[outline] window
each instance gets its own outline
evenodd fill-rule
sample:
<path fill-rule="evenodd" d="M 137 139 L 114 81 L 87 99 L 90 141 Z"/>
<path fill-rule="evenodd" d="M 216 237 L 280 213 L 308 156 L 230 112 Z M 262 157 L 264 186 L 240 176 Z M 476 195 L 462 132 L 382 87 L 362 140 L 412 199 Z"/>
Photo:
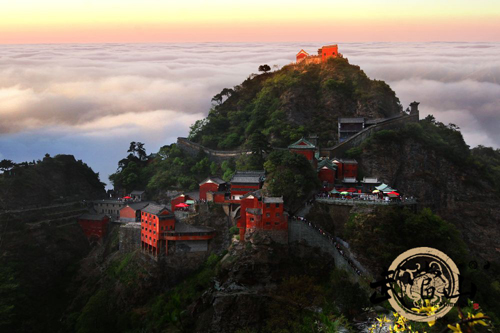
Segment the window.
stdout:
<path fill-rule="evenodd" d="M 163 225 L 161 228 L 162 232 L 164 229 Z"/>
<path fill-rule="evenodd" d="M 153 227 L 156 227 L 156 224 L 154 222 Z"/>
<path fill-rule="evenodd" d="M 266 225 L 271 225 L 271 223 L 270 222 L 266 222 Z"/>
<path fill-rule="evenodd" d="M 276 213 L 276 217 L 280 217 L 280 213 Z"/>
<path fill-rule="evenodd" d="M 270 208 L 270 203 L 266 203 L 266 208 Z"/>
<path fill-rule="evenodd" d="M 266 213 L 266 217 L 270 217 L 270 213 Z"/>
<path fill-rule="evenodd" d="M 254 218 L 250 218 L 250 221 L 253 222 L 254 222 Z"/>
<path fill-rule="evenodd" d="M 278 203 L 276 203 L 275 207 L 278 208 L 280 207 L 280 204 Z"/>
<path fill-rule="evenodd" d="M 279 222 L 275 222 L 275 225 L 279 225 L 280 223 Z"/>

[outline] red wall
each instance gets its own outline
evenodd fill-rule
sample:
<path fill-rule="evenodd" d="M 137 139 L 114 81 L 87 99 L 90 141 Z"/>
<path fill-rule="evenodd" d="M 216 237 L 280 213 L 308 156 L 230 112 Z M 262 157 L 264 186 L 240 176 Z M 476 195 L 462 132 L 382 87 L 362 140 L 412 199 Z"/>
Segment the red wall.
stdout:
<path fill-rule="evenodd" d="M 100 240 L 106 233 L 107 225 L 109 221 L 109 217 L 105 216 L 101 221 L 93 220 L 79 219 L 78 221 L 84 232 L 88 239 L 92 236 L 97 236 Z"/>
<path fill-rule="evenodd" d="M 219 186 L 218 184 L 212 183 L 205 183 L 200 186 L 199 195 L 201 200 L 206 200 L 206 193 L 210 191 L 212 192 L 216 192 L 218 190 Z"/>
<path fill-rule="evenodd" d="M 190 199 L 189 196 L 180 196 L 176 198 L 175 197 L 172 201 L 171 199 L 171 210 L 174 211 L 176 210 L 175 205 L 185 202 L 185 201 Z"/>
<path fill-rule="evenodd" d="M 120 218 L 136 218 L 136 211 L 130 207 L 127 206 L 127 207 L 122 208 L 120 211 Z"/>
<path fill-rule="evenodd" d="M 318 173 L 318 177 L 320 180 L 322 184 L 326 181 L 327 183 L 332 184 L 334 183 L 335 179 L 335 171 L 327 168 L 328 169 L 323 169 L 322 167 Z"/>
<path fill-rule="evenodd" d="M 307 55 L 303 53 L 301 53 L 297 55 L 296 58 L 296 62 L 300 62 L 298 61 L 300 60 L 307 57 Z"/>
<path fill-rule="evenodd" d="M 174 230 L 175 226 L 175 220 L 173 217 L 170 219 L 160 221 L 157 215 L 152 214 L 143 212 L 141 214 L 141 238 L 142 242 L 151 245 L 154 250 L 155 248 L 157 255 L 159 239 L 163 239 L 161 233 L 167 230 Z M 167 215 L 171 213 L 166 210 L 161 213 L 161 215 Z"/>
<path fill-rule="evenodd" d="M 214 194 L 214 202 L 217 203 L 224 203 L 225 201 L 225 195 L 222 193 L 216 193 L 218 194 Z"/>
<path fill-rule="evenodd" d="M 300 154 L 304 156 L 310 161 L 312 161 L 314 158 L 314 151 L 312 150 L 306 150 L 294 149 L 289 150 L 293 153 L 295 153 Z"/>
<path fill-rule="evenodd" d="M 348 178 L 350 177 L 357 178 L 357 174 L 358 166 L 357 164 L 344 164 L 343 168 L 344 178 Z"/>
<path fill-rule="evenodd" d="M 239 199 L 233 199 L 233 195 L 235 196 L 239 196 L 244 195 L 250 192 L 260 189 L 260 185 L 256 184 L 257 185 L 242 185 L 234 184 L 236 185 L 231 185 L 231 193 L 230 200 L 234 200 L 239 201 Z M 239 189 L 240 190 L 235 190 L 235 189 Z"/>
<path fill-rule="evenodd" d="M 283 213 L 284 211 L 283 203 L 277 204 L 272 203 L 268 204 L 262 202 L 262 223 L 260 227 L 265 230 L 288 230 L 288 225 L 287 220 Z"/>
<path fill-rule="evenodd" d="M 325 62 L 328 58 L 333 57 L 337 57 L 338 53 L 338 47 L 336 44 L 335 46 L 327 47 L 323 47 L 321 57 L 322 55 L 322 62 Z"/>

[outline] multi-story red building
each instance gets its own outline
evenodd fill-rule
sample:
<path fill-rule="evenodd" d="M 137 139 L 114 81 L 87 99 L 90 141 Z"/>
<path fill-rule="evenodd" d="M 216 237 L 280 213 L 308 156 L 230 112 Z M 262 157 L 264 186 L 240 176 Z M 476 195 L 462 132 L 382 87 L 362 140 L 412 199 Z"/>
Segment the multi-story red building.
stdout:
<path fill-rule="evenodd" d="M 199 194 L 200 200 L 202 200 L 206 201 L 207 199 L 207 193 L 210 192 L 214 193 L 223 191 L 226 184 L 226 182 L 225 181 L 217 177 L 209 177 L 199 184 Z"/>
<path fill-rule="evenodd" d="M 92 238 L 100 239 L 104 237 L 107 231 L 107 226 L 110 220 L 109 216 L 102 214 L 95 214 L 87 213 L 82 215 L 78 219 L 78 223 L 82 228 L 85 234 L 89 240 Z"/>
<path fill-rule="evenodd" d="M 315 160 L 316 146 L 307 140 L 303 138 L 301 138 L 301 139 L 294 143 L 288 146 L 288 148 L 290 152 L 300 154 L 304 156 L 313 164 L 315 163 Z"/>
<path fill-rule="evenodd" d="M 256 230 L 260 230 L 269 231 L 271 236 L 276 240 L 283 241 L 287 240 L 288 230 L 288 215 L 284 210 L 283 197 L 270 197 L 262 196 L 261 191 L 255 191 L 244 196 L 241 201 L 240 218 L 237 225 L 240 232 L 240 240 L 244 241 L 246 232 L 252 232 Z"/>
<path fill-rule="evenodd" d="M 230 182 L 230 202 L 237 203 L 240 201 L 242 196 L 250 192 L 260 189 L 264 183 L 265 173 L 264 171 L 237 171 L 233 176 Z"/>
<path fill-rule="evenodd" d="M 208 251 L 208 241 L 215 236 L 215 232 L 212 228 L 188 225 L 181 222 L 176 222 L 173 214 L 163 205 L 150 204 L 143 209 L 141 213 L 141 248 L 144 252 L 156 257 L 163 255 L 167 255 L 170 253 L 191 252 Z"/>

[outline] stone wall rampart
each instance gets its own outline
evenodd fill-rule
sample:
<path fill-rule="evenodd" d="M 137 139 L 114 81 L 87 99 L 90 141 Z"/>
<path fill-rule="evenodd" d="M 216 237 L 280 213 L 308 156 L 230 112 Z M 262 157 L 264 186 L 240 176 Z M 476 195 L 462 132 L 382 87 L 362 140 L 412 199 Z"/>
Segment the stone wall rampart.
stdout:
<path fill-rule="evenodd" d="M 334 147 L 321 149 L 320 154 L 331 158 L 336 157 L 343 157 L 346 151 L 359 145 L 373 134 L 382 130 L 391 130 L 398 129 L 404 126 L 405 124 L 417 122 L 419 121 L 419 117 L 418 113 L 413 115 L 404 115 L 394 118 L 389 119 L 379 123 L 366 128 L 343 142 L 338 144 Z"/>

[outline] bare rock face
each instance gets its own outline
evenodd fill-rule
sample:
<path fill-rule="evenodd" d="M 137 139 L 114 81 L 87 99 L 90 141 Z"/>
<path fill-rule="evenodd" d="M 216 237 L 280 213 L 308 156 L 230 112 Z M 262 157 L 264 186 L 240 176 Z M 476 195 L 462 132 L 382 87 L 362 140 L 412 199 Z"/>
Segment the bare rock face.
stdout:
<path fill-rule="evenodd" d="M 412 139 L 408 139 L 403 142 L 395 142 L 391 144 L 378 145 L 364 150 L 359 160 L 359 165 L 365 174 L 376 177 L 402 192 L 406 196 L 412 196 L 417 198 L 420 206 L 430 208 L 443 218 L 457 226 L 470 250 L 473 254 L 486 261 L 500 263 L 500 199 L 490 184 L 475 170 L 458 165 L 445 158 L 435 151 Z"/>
<path fill-rule="evenodd" d="M 195 323 L 194 332 L 233 332 L 242 327 L 251 327 L 259 331 L 267 315 L 266 304 L 275 297 L 274 291 L 278 283 L 290 276 L 297 276 L 305 274 L 314 275 L 328 274 L 334 267 L 333 259 L 307 246 L 298 244 L 293 248 L 275 243 L 264 237 L 260 237 L 232 247 L 229 252 L 221 261 L 220 269 L 213 287 L 205 292 L 202 297 L 190 306 L 189 311 Z"/>

